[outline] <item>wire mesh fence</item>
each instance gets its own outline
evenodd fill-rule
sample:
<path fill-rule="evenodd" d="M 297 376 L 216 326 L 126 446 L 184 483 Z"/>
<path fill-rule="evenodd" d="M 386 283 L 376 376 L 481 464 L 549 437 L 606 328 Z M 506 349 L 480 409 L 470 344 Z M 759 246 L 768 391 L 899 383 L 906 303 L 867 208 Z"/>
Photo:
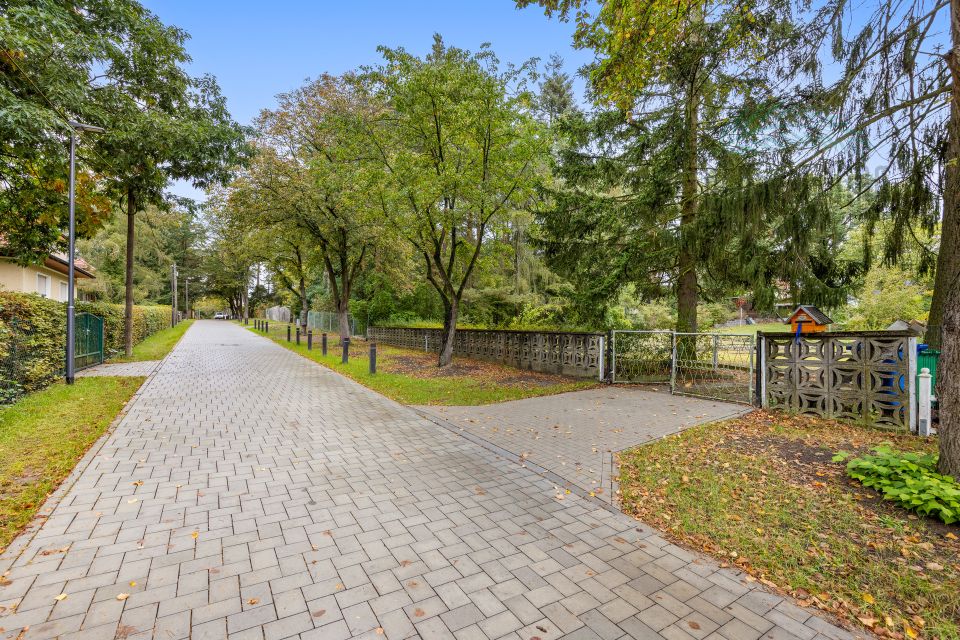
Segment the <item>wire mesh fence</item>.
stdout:
<path fill-rule="evenodd" d="M 750 335 L 695 333 L 673 333 L 674 347 L 672 389 L 674 393 L 727 401 L 752 404 L 754 398 L 755 338 Z"/>
<path fill-rule="evenodd" d="M 307 326 L 310 329 L 329 332 L 339 332 L 339 314 L 334 312 L 320 311 L 308 311 Z M 351 335 L 360 335 L 356 318 L 352 314 L 348 314 L 348 321 Z M 365 327 L 360 327 L 362 331 Z"/>
<path fill-rule="evenodd" d="M 667 383 L 671 381 L 673 337 L 673 331 L 618 331 L 612 331 L 611 342 L 611 382 L 616 383 Z"/>

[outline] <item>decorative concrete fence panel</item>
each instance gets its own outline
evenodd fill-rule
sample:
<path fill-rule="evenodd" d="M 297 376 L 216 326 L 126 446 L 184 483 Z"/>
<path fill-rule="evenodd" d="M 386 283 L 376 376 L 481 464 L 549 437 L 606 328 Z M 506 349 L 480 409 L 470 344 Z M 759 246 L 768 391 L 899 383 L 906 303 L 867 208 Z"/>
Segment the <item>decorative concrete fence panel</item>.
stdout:
<path fill-rule="evenodd" d="M 761 360 L 761 398 L 764 407 L 834 418 L 848 419 L 899 430 L 916 430 L 916 337 L 908 333 L 890 332 L 828 332 L 798 336 L 788 333 L 759 333 Z"/>
<path fill-rule="evenodd" d="M 600 333 L 580 333 L 457 329 L 454 341 L 454 354 L 506 364 L 520 368 L 579 377 L 602 379 L 604 374 L 605 335 Z M 442 330 L 429 328 L 405 328 L 369 327 L 368 337 L 381 343 L 408 348 L 436 352 L 440 349 Z"/>

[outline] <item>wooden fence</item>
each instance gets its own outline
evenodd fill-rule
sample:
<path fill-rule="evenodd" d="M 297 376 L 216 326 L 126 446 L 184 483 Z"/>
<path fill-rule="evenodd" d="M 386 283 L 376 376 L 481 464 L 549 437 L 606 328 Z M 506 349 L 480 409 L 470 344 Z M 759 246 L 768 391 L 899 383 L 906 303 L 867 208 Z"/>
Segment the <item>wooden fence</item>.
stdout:
<path fill-rule="evenodd" d="M 454 354 L 501 363 L 520 368 L 579 377 L 604 379 L 605 335 L 601 333 L 580 333 L 525 331 L 457 329 L 454 341 Z M 442 329 L 422 328 L 369 327 L 368 338 L 390 345 L 439 353 Z"/>

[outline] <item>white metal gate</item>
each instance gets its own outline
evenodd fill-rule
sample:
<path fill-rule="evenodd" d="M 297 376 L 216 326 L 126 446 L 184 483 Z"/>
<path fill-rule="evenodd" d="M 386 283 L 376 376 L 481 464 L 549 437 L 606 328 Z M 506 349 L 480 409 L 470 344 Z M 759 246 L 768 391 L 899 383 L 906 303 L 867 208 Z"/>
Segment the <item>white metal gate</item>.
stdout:
<path fill-rule="evenodd" d="M 617 331 L 611 333 L 611 381 L 615 383 L 669 383 L 672 393 L 747 404 L 754 404 L 756 347 L 754 336 L 716 333 L 680 333 L 672 331 Z"/>

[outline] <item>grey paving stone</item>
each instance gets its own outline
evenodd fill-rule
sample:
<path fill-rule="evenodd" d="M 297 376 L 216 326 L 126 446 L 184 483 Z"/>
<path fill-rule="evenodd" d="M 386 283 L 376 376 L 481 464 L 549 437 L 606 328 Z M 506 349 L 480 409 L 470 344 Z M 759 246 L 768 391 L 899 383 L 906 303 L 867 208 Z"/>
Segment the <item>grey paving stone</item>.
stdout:
<path fill-rule="evenodd" d="M 720 567 L 708 559 L 675 546 L 646 525 L 570 493 L 559 500 L 552 482 L 334 373 L 230 323 L 198 321 L 150 377 L 93 457 L 71 477 L 66 491 L 34 538 L 13 543 L 0 561 L 10 583 L 0 587 L 0 640 L 36 637 L 157 639 L 240 640 L 294 637 L 309 640 L 452 637 L 462 640 L 585 638 L 745 638 L 767 633 L 845 640 L 855 636 Z M 556 434 L 541 431 L 539 456 L 549 455 L 557 472 L 584 487 L 598 487 L 611 478 L 611 466 L 593 455 L 589 433 L 573 425 L 575 412 L 607 422 L 611 409 L 636 424 L 615 435 L 613 421 L 592 426 L 607 448 L 636 442 L 637 428 L 660 428 L 643 404 L 624 405 L 641 397 L 631 391 L 596 389 L 596 408 L 573 393 L 542 400 L 570 414 Z M 507 444 L 531 441 L 510 425 L 526 418 L 506 404 L 481 409 L 504 416 L 499 433 Z M 650 393 L 663 411 L 673 402 L 684 425 L 703 412 L 685 399 Z M 489 435 L 496 419 L 481 425 Z M 40 554 L 68 546 L 67 553 Z"/>

